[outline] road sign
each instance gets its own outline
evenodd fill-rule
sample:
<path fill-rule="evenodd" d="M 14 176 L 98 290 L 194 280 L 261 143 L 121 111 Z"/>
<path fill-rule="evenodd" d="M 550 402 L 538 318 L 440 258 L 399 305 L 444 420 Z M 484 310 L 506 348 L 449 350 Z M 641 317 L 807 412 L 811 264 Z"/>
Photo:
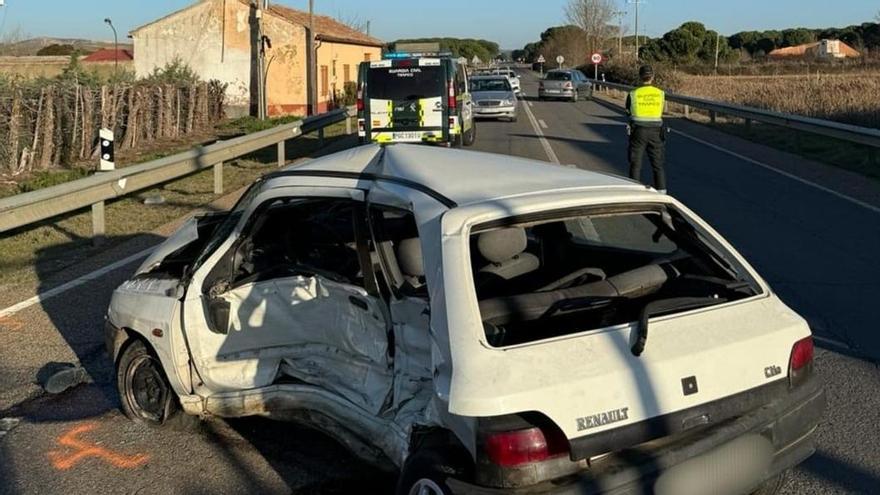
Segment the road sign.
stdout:
<path fill-rule="evenodd" d="M 603 59 L 603 58 L 602 54 L 598 53 L 593 53 L 591 56 L 591 62 L 594 64 L 598 64 L 602 63 Z"/>
<path fill-rule="evenodd" d="M 546 61 L 543 55 L 540 55 L 537 60 L 537 63 L 541 63 L 542 64 L 546 62 Z"/>
<path fill-rule="evenodd" d="M 562 55 L 560 55 L 556 57 L 556 62 L 561 65 L 564 63 L 565 59 Z"/>

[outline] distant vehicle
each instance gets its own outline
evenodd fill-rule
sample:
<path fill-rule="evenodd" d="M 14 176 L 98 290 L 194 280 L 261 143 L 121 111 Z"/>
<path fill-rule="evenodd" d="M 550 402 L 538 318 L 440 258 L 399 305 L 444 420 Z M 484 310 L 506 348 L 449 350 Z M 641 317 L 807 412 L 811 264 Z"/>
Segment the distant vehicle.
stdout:
<path fill-rule="evenodd" d="M 185 424 L 196 417 L 260 416 L 296 421 L 330 435 L 358 457 L 384 469 L 400 469 L 396 495 L 505 494 L 772 494 L 779 491 L 785 472 L 815 452 L 818 425 L 825 406 L 823 386 L 813 366 L 813 344 L 808 323 L 785 305 L 745 259 L 706 223 L 674 198 L 622 177 L 509 156 L 404 144 L 385 146 L 371 144 L 333 154 L 258 178 L 231 211 L 192 219 L 151 253 L 131 278 L 114 291 L 105 322 L 105 339 L 113 362 L 122 411 L 135 422 L 156 427 Z"/>
<path fill-rule="evenodd" d="M 498 69 L 493 69 L 491 73 L 497 75 L 503 75 L 508 77 L 513 90 L 516 95 L 521 94 L 521 87 L 520 76 L 513 70 L 509 68 L 496 68 Z"/>
<path fill-rule="evenodd" d="M 359 70 L 357 108 L 358 112 L 358 133 L 362 143 L 371 142 L 382 144 L 405 142 L 445 144 L 456 146 L 473 144 L 476 136 L 471 98 L 469 91 L 467 67 L 445 53 L 427 53 L 391 52 L 382 60 L 361 63 Z"/>
<path fill-rule="evenodd" d="M 474 103 L 474 113 L 477 118 L 503 118 L 515 123 L 517 119 L 517 98 L 510 83 L 510 79 L 504 75 L 493 75 L 489 76 L 475 76 L 470 79 L 471 92 Z"/>
<path fill-rule="evenodd" d="M 575 102 L 581 99 L 588 99 L 592 98 L 593 86 L 589 80 L 581 71 L 573 69 L 556 69 L 546 72 L 544 79 L 539 82 L 539 86 L 538 95 L 539 99 L 568 99 Z"/>

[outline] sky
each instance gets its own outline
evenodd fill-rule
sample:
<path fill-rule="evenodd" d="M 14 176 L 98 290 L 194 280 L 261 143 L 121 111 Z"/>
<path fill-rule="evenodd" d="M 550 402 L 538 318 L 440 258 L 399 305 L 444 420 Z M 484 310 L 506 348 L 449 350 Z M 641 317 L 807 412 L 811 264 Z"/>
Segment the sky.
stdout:
<path fill-rule="evenodd" d="M 321 14 L 371 21 L 371 35 L 390 41 L 399 38 L 442 36 L 483 38 L 497 42 L 505 49 L 520 48 L 527 43 L 538 39 L 541 32 L 548 27 L 565 23 L 564 10 L 565 0 L 315 0 L 316 11 Z M 659 36 L 686 21 L 695 20 L 726 35 L 745 30 L 781 29 L 791 27 L 838 27 L 872 21 L 880 10 L 880 1 L 868 0 L 641 0 L 639 30 L 653 36 Z M 194 0 L 0 0 L 5 5 L 0 8 L 0 39 L 16 28 L 29 35 L 102 40 L 112 40 L 112 31 L 102 22 L 105 17 L 112 18 L 122 41 L 131 29 L 191 4 Z M 634 31 L 634 5 L 624 0 L 613 0 L 621 10 L 629 11 L 624 20 L 630 34 Z M 308 10 L 308 0 L 272 0 L 291 7 Z"/>

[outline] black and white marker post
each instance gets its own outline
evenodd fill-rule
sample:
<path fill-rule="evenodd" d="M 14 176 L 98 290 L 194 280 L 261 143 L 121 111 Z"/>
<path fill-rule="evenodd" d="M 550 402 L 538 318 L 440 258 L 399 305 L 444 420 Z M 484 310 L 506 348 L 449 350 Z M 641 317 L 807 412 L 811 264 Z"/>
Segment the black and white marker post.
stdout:
<path fill-rule="evenodd" d="M 114 141 L 114 133 L 111 129 L 102 128 L 99 132 L 99 137 L 100 159 L 98 167 L 98 172 L 107 172 L 115 170 Z M 93 244 L 98 245 L 102 244 L 104 240 L 105 230 L 105 221 L 104 202 L 101 201 L 91 205 L 92 213 Z"/>

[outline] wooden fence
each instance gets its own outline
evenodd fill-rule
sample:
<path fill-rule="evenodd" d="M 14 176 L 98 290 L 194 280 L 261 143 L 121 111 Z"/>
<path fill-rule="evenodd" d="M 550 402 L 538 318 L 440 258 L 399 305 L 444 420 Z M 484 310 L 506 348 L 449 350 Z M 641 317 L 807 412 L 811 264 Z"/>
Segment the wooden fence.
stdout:
<path fill-rule="evenodd" d="M 0 174 L 8 177 L 30 172 L 65 166 L 81 161 L 96 158 L 98 130 L 106 127 L 115 131 L 117 150 L 135 149 L 158 140 L 176 138 L 207 129 L 223 118 L 224 85 L 215 82 L 187 85 L 159 84 L 136 84 L 94 87 L 77 84 L 58 83 L 49 85 L 10 85 L 0 88 Z"/>

